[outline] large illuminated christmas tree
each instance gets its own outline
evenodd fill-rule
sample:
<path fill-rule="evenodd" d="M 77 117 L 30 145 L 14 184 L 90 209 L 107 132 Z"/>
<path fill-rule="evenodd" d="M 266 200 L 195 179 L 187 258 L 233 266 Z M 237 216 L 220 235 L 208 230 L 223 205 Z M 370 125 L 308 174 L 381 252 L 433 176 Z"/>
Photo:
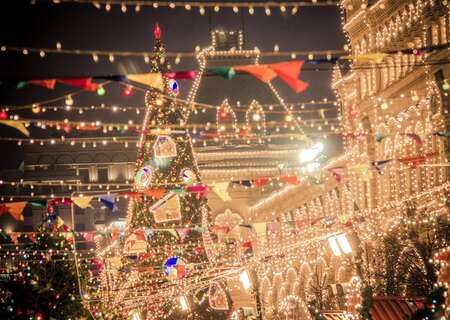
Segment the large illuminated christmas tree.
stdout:
<path fill-rule="evenodd" d="M 161 39 L 161 31 L 158 24 L 154 31 L 155 43 L 150 72 L 145 80 L 153 88 L 146 93 L 145 101 L 147 110 L 141 128 L 132 197 L 129 204 L 127 222 L 118 254 L 104 254 L 105 267 L 103 279 L 105 290 L 103 297 L 105 314 L 115 314 L 118 318 L 135 313 L 140 318 L 154 319 L 171 318 L 178 319 L 196 314 L 197 319 L 207 318 L 198 316 L 198 312 L 211 316 L 214 312 L 205 304 L 200 305 L 193 302 L 192 290 L 196 293 L 198 298 L 207 295 L 208 287 L 192 289 L 188 286 L 199 281 L 214 259 L 209 230 L 208 220 L 209 211 L 206 198 L 207 185 L 202 184 L 190 137 L 184 128 L 185 122 L 184 106 L 177 101 L 178 85 L 176 81 L 166 76 L 170 68 L 165 56 L 165 49 Z M 183 309 L 186 305 L 178 303 L 181 296 L 189 305 L 189 311 Z"/>

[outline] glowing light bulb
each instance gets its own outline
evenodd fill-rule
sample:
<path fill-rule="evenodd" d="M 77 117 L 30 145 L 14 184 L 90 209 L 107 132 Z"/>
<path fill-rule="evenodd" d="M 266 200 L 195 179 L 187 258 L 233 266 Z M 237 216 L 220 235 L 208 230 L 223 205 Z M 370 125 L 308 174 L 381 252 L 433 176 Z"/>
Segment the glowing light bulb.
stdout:
<path fill-rule="evenodd" d="M 253 118 L 254 121 L 260 121 L 261 117 L 259 113 L 255 113 L 257 114 L 254 114 L 252 118 Z"/>

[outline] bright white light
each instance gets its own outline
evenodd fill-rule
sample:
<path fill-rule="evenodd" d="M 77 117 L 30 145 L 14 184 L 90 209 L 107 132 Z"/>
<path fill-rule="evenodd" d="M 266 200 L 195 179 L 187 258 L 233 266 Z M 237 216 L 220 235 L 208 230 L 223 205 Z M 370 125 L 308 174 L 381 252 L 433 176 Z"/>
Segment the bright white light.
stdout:
<path fill-rule="evenodd" d="M 246 290 L 250 288 L 251 285 L 249 276 L 246 270 L 245 270 L 240 274 L 239 279 L 242 285 Z"/>
<path fill-rule="evenodd" d="M 184 311 L 188 311 L 189 309 L 189 305 L 187 300 L 185 296 L 180 296 L 179 298 L 179 302 L 182 310 Z"/>
<path fill-rule="evenodd" d="M 340 256 L 341 255 L 341 251 L 337 242 L 336 238 L 335 237 L 331 237 L 327 239 L 332 250 L 334 255 L 336 256 Z"/>
<path fill-rule="evenodd" d="M 348 240 L 345 234 L 340 234 L 336 236 L 338 242 L 340 247 L 345 254 L 348 254 L 352 252 L 352 249 Z"/>
<path fill-rule="evenodd" d="M 312 163 L 307 164 L 303 171 L 307 173 L 311 173 L 317 170 L 318 168 L 319 170 L 320 164 L 316 162 L 312 162 Z"/>
<path fill-rule="evenodd" d="M 301 162 L 308 162 L 313 160 L 324 150 L 324 146 L 323 143 L 319 142 L 307 149 L 304 149 L 300 151 L 299 158 Z"/>

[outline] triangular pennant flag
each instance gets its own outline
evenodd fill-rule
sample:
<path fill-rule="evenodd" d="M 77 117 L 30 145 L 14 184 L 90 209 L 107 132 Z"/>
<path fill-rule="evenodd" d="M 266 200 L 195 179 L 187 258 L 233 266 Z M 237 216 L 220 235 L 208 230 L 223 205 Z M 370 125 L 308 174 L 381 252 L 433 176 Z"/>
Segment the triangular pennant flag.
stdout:
<path fill-rule="evenodd" d="M 41 86 L 46 88 L 49 89 L 53 90 L 55 86 L 56 80 L 57 79 L 46 79 L 42 80 L 31 80 L 27 82 L 29 83 Z"/>
<path fill-rule="evenodd" d="M 34 201 L 30 201 L 29 204 L 34 207 L 41 208 L 46 208 L 47 206 L 47 200 L 32 200 Z"/>
<path fill-rule="evenodd" d="M 377 133 L 376 132 L 375 137 L 376 142 L 380 142 L 379 143 L 387 137 L 388 137 L 388 135 L 381 133 Z"/>
<path fill-rule="evenodd" d="M 267 229 L 267 223 L 265 222 L 260 222 L 256 223 L 253 223 L 253 226 L 257 235 L 265 237 Z"/>
<path fill-rule="evenodd" d="M 435 132 L 434 134 L 441 137 L 450 137 L 450 131 L 443 131 L 439 132 Z"/>
<path fill-rule="evenodd" d="M 266 65 L 245 65 L 243 66 L 234 66 L 234 70 L 248 73 L 252 75 L 258 79 L 264 82 L 267 82 L 273 79 L 277 76 L 277 73 L 268 66 Z"/>
<path fill-rule="evenodd" d="M 24 219 L 22 213 L 27 203 L 26 201 L 22 202 L 13 202 L 0 204 L 0 215 L 4 214 L 5 213 L 9 213 L 15 220 L 19 221 L 23 221 Z"/>
<path fill-rule="evenodd" d="M 332 167 L 334 168 L 329 168 L 328 170 L 332 176 L 336 179 L 336 181 L 340 183 L 343 179 L 344 173 L 344 168 L 342 167 Z"/>
<path fill-rule="evenodd" d="M 68 79 L 59 79 L 56 81 L 75 87 L 80 88 L 87 91 L 95 91 L 98 89 L 99 85 L 95 83 L 92 82 L 92 78 L 72 78 Z"/>
<path fill-rule="evenodd" d="M 351 56 L 345 56 L 341 58 L 344 59 L 349 59 L 354 60 L 360 63 L 373 63 L 377 64 L 381 63 L 386 56 L 388 56 L 388 54 L 380 52 L 376 52 L 374 53 L 370 53 L 361 55 Z"/>
<path fill-rule="evenodd" d="M 271 69 L 275 72 L 278 77 L 292 88 L 296 93 L 302 92 L 307 89 L 309 84 L 297 78 L 300 76 L 301 70 L 304 64 L 304 61 L 295 60 L 297 61 L 282 62 L 269 65 Z"/>
<path fill-rule="evenodd" d="M 232 67 L 216 67 L 218 68 L 213 68 L 207 69 L 207 71 L 220 76 L 228 80 L 233 79 L 236 73 L 234 68 Z"/>
<path fill-rule="evenodd" d="M 387 160 L 373 161 L 372 164 L 379 174 L 382 175 L 384 174 L 384 168 L 386 164 L 392 161 L 390 158 L 389 160 Z"/>
<path fill-rule="evenodd" d="M 282 176 L 280 177 L 280 181 L 288 183 L 295 185 L 298 185 L 300 182 L 300 180 L 298 176 L 294 175 L 288 175 L 286 176 Z"/>
<path fill-rule="evenodd" d="M 161 91 L 163 91 L 164 87 L 163 78 L 161 74 L 159 73 L 145 73 L 141 74 L 131 74 L 127 75 L 128 80 L 129 80 L 143 84 L 153 88 L 155 88 Z"/>
<path fill-rule="evenodd" d="M 165 72 L 164 77 L 169 79 L 184 80 L 193 79 L 196 77 L 197 73 L 196 71 L 192 70 L 190 71 L 186 71 L 172 72 L 166 73 Z"/>
<path fill-rule="evenodd" d="M 144 191 L 144 195 L 154 197 L 152 198 L 159 199 L 165 194 L 166 190 L 166 189 L 161 188 L 159 189 L 151 189 Z"/>
<path fill-rule="evenodd" d="M 90 202 L 92 201 L 93 197 L 94 196 L 85 196 L 83 197 L 78 197 L 72 198 L 74 204 L 83 209 L 89 208 L 93 208 Z"/>
<path fill-rule="evenodd" d="M 222 201 L 230 201 L 231 199 L 228 193 L 228 188 L 229 182 L 218 182 L 213 185 L 214 189 L 213 189 L 216 194 L 220 197 Z"/>
<path fill-rule="evenodd" d="M 175 229 L 163 229 L 163 230 L 168 232 L 172 235 L 177 239 L 179 238 L 179 235 Z"/>
<path fill-rule="evenodd" d="M 0 124 L 2 124 L 8 126 L 9 126 L 18 130 L 26 136 L 28 137 L 30 136 L 30 132 L 28 130 L 25 126 L 25 122 L 24 121 L 6 120 L 0 120 Z"/>
<path fill-rule="evenodd" d="M 102 195 L 101 197 L 100 195 L 100 200 L 107 208 L 113 212 L 117 211 L 118 209 L 118 208 L 115 204 L 115 196 L 113 195 Z"/>
<path fill-rule="evenodd" d="M 178 232 L 179 237 L 182 242 L 185 240 L 191 229 L 189 228 L 180 228 L 175 230 Z"/>

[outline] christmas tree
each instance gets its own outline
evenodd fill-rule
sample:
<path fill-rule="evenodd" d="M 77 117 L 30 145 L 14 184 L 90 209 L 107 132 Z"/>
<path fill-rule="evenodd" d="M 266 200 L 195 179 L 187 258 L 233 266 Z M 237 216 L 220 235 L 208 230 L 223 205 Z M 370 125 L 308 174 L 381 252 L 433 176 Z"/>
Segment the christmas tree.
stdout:
<path fill-rule="evenodd" d="M 58 225 L 59 218 L 53 219 L 54 215 L 49 215 L 48 221 L 42 226 L 38 233 L 31 234 L 26 238 L 22 236 L 16 241 L 21 248 L 21 253 L 16 259 L 12 260 L 7 275 L 9 280 L 0 282 L 0 318 L 5 320 L 12 319 L 30 319 L 34 320 L 53 319 L 91 319 L 89 312 L 83 306 L 81 296 L 81 284 L 84 277 L 83 269 L 76 264 L 72 245 L 73 236 L 71 232 L 60 232 Z"/>
<path fill-rule="evenodd" d="M 209 210 L 206 198 L 207 186 L 202 184 L 190 137 L 185 129 L 185 107 L 177 101 L 178 85 L 176 81 L 163 76 L 170 70 L 161 38 L 161 31 L 158 24 L 154 31 L 155 43 L 150 72 L 148 79 L 153 88 L 146 93 L 145 100 L 147 111 L 143 121 L 137 156 L 133 195 L 129 204 L 126 229 L 123 239 L 123 247 L 118 265 L 115 257 L 116 270 L 105 270 L 117 285 L 108 288 L 108 295 L 112 292 L 114 297 L 109 300 L 107 314 L 138 314 L 140 318 L 149 318 L 156 319 L 173 317 L 180 319 L 180 314 L 188 315 L 201 313 L 207 318 L 219 319 L 210 308 L 189 303 L 189 313 L 185 305 L 180 306 L 179 299 L 184 296 L 188 302 L 190 293 L 185 283 L 196 281 L 209 266 L 209 260 L 214 259 L 208 225 Z M 206 295 L 205 286 L 198 289 Z M 112 264 L 106 261 L 106 266 Z"/>

